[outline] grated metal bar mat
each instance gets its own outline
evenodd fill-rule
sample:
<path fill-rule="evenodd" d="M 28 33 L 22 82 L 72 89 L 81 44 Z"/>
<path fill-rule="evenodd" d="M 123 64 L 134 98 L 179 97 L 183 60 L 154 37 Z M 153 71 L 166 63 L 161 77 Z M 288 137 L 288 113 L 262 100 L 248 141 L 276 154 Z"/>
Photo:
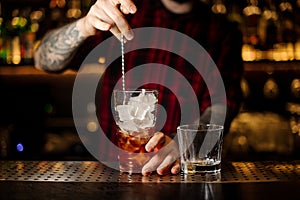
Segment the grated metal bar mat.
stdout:
<path fill-rule="evenodd" d="M 151 183 L 164 182 L 168 183 L 185 182 L 249 182 L 291 181 L 291 180 L 300 181 L 300 161 L 284 162 L 265 161 L 255 162 L 224 162 L 222 165 L 222 173 L 209 176 L 195 175 L 188 175 L 180 174 L 176 175 L 160 176 L 154 173 L 150 176 L 146 177 L 138 174 L 129 175 L 107 167 L 99 162 L 93 161 L 0 161 L 0 181 L 50 181 L 59 182 L 134 182 Z"/>

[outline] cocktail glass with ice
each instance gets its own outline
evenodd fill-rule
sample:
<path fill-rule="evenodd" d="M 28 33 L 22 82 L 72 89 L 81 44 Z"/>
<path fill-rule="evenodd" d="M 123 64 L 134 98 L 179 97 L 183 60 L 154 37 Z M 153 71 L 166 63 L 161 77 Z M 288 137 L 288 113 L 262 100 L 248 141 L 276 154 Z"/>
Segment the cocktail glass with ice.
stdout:
<path fill-rule="evenodd" d="M 131 91 L 127 90 L 114 90 L 114 115 L 118 130 L 117 131 L 117 144 L 120 149 L 119 156 L 119 166 L 121 172 L 136 173 L 141 172 L 143 166 L 150 158 L 145 149 L 145 146 L 150 139 L 153 135 L 155 131 L 156 117 L 158 98 L 158 90 L 147 90 L 143 89 L 141 90 L 135 90 Z"/>

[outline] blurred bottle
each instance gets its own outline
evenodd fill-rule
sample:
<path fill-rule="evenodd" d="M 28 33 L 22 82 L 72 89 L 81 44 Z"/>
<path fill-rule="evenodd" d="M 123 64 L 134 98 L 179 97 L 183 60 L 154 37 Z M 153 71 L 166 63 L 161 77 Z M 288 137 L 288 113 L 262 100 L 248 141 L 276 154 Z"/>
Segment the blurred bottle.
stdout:
<path fill-rule="evenodd" d="M 22 19 L 22 20 L 26 21 L 26 25 L 25 22 L 23 27 L 21 27 L 19 35 L 20 36 L 21 60 L 20 64 L 33 64 L 33 46 L 35 39 L 35 33 L 31 30 L 32 24 L 30 19 L 30 15 L 32 11 L 32 8 L 28 6 L 23 8 L 22 8 L 20 12 L 20 16 Z"/>
<path fill-rule="evenodd" d="M 41 8 L 36 10 L 30 11 L 30 12 L 27 17 L 28 23 L 28 25 L 25 31 L 22 35 L 22 63 L 26 65 L 27 64 L 33 64 L 33 57 L 34 51 L 37 41 L 37 33 L 39 30 L 40 26 L 40 22 L 44 19 L 45 13 L 44 14 L 44 9 Z"/>
<path fill-rule="evenodd" d="M 260 45 L 261 43 L 258 32 L 258 25 L 261 13 L 261 9 L 258 5 L 258 0 L 248 0 L 248 4 L 243 10 L 245 26 L 244 35 L 244 45 L 242 51 L 243 55 L 243 59 L 246 61 L 252 61 L 257 60 L 257 49 L 260 49 Z"/>
<path fill-rule="evenodd" d="M 241 11 L 240 7 L 236 4 L 231 4 L 230 6 L 229 4 L 228 18 L 230 21 L 235 22 L 239 25 L 239 27 L 243 32 L 245 28 L 245 26 L 244 19 L 242 15 L 241 16 Z"/>
<path fill-rule="evenodd" d="M 7 9 L 5 17 L 0 15 L 0 59 L 1 65 L 24 65 L 33 64 L 33 52 L 36 45 L 36 35 L 39 30 L 40 23 L 44 18 L 45 13 L 43 8 L 41 8 L 34 10 L 32 6 L 24 6 L 20 8 L 16 7 L 11 7 L 11 9 Z"/>
<path fill-rule="evenodd" d="M 214 0 L 211 9 L 214 14 L 220 14 L 222 15 L 227 13 L 227 9 L 223 1 L 225 0 Z"/>
<path fill-rule="evenodd" d="M 49 22 L 47 26 L 48 28 L 48 30 L 54 29 L 63 26 L 65 23 L 66 25 L 66 0 L 51 0 L 49 4 L 49 7 L 50 13 L 47 15 L 51 17 L 49 19 L 48 17 L 48 22 Z"/>
<path fill-rule="evenodd" d="M 295 12 L 295 23 L 296 21 L 295 25 L 296 35 L 297 40 L 295 46 L 295 58 L 296 60 L 300 60 L 300 0 L 297 0 L 296 2 L 295 9 L 294 14 Z"/>
<path fill-rule="evenodd" d="M 289 2 L 285 0 L 279 4 L 280 11 L 281 31 L 282 38 L 282 42 L 287 43 L 295 43 L 296 41 L 295 23 L 295 19 L 293 5 Z"/>
<path fill-rule="evenodd" d="M 278 18 L 278 12 L 274 3 L 273 0 L 267 0 L 265 6 L 264 4 L 262 14 L 261 16 L 259 26 L 259 36 L 261 39 L 261 45 L 263 50 L 266 50 L 273 49 L 274 44 L 278 43 L 278 31 L 280 24 Z"/>
<path fill-rule="evenodd" d="M 27 20 L 22 16 L 20 16 L 20 11 L 17 7 L 17 9 L 14 9 L 11 13 L 11 17 L 6 21 L 6 25 L 7 33 L 5 37 L 6 44 L 5 46 L 7 54 L 6 55 L 6 63 L 9 64 L 17 65 L 21 63 L 21 42 L 20 37 L 25 28 L 27 24 Z"/>
<path fill-rule="evenodd" d="M 279 50 L 277 47 L 277 51 L 279 51 L 279 56 L 280 54 L 280 59 L 285 61 L 290 60 L 294 60 L 295 56 L 295 44 L 297 40 L 296 36 L 295 25 L 295 21 L 294 8 L 293 4 L 288 1 L 284 0 L 282 1 L 281 1 L 279 5 L 280 13 L 280 46 Z"/>
<path fill-rule="evenodd" d="M 66 14 L 67 20 L 68 18 L 68 22 L 70 22 L 75 20 L 81 17 L 82 15 L 81 4 L 81 0 L 69 0 L 68 3 L 68 9 Z"/>
<path fill-rule="evenodd" d="M 247 43 L 248 43 L 256 48 L 258 48 L 258 47 L 260 43 L 260 39 L 258 33 L 258 24 L 261 13 L 261 10 L 258 5 L 258 1 L 256 0 L 249 0 L 249 5 L 243 9 L 243 12 L 245 16 L 246 30 Z"/>
<path fill-rule="evenodd" d="M 3 65 L 5 63 L 6 53 L 5 48 L 4 31 L 5 31 L 4 26 L 4 19 L 2 9 L 2 5 L 0 1 L 0 65 Z"/>

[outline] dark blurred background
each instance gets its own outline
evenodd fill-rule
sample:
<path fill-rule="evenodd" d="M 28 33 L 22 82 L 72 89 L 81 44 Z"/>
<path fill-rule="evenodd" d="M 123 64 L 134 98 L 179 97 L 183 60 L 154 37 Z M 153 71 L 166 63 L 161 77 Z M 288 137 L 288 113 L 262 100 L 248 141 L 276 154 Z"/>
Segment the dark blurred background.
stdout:
<path fill-rule="evenodd" d="M 94 0 L 1 0 L 0 13 L 0 153 L 0 159 L 69 160 L 93 160 L 94 158 L 88 153 L 78 137 L 72 118 L 72 88 L 76 76 L 76 72 L 68 70 L 60 74 L 45 73 L 35 70 L 33 66 L 33 51 L 44 34 L 50 30 L 75 20 L 85 15 Z M 224 154 L 228 159 L 237 160 L 280 159 L 299 159 L 300 151 L 300 9 L 300 0 L 202 0 L 211 6 L 211 12 L 235 22 L 243 32 L 244 42 L 242 53 L 245 70 L 244 77 L 241 83 L 245 99 L 238 115 L 232 123 L 229 134 L 224 138 Z M 95 123 L 87 121 L 86 127 L 91 133 L 96 131 Z M 99 64 L 104 64 L 106 58 L 101 58 Z"/>

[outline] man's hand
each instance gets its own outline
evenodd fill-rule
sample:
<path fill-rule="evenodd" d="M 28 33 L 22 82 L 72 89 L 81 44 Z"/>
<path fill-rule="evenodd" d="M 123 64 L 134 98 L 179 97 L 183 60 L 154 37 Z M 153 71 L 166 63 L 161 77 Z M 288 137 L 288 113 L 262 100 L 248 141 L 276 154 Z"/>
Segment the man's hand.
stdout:
<path fill-rule="evenodd" d="M 94 35 L 97 30 L 107 31 L 111 31 L 116 37 L 120 39 L 121 33 L 124 35 L 126 40 L 131 40 L 134 36 L 130 26 L 124 16 L 124 14 L 133 14 L 138 10 L 132 0 L 98 0 L 91 8 L 87 14 L 83 19 L 83 31 L 85 35 Z"/>
<path fill-rule="evenodd" d="M 151 172 L 156 170 L 159 175 L 164 175 L 170 173 L 175 174 L 179 173 L 180 169 L 179 152 L 178 147 L 174 140 L 160 132 L 158 132 L 154 134 L 154 135 L 147 144 L 145 148 L 146 148 L 146 151 L 151 152 L 157 152 L 145 165 L 142 170 L 142 174 L 145 175 L 149 175 Z"/>

